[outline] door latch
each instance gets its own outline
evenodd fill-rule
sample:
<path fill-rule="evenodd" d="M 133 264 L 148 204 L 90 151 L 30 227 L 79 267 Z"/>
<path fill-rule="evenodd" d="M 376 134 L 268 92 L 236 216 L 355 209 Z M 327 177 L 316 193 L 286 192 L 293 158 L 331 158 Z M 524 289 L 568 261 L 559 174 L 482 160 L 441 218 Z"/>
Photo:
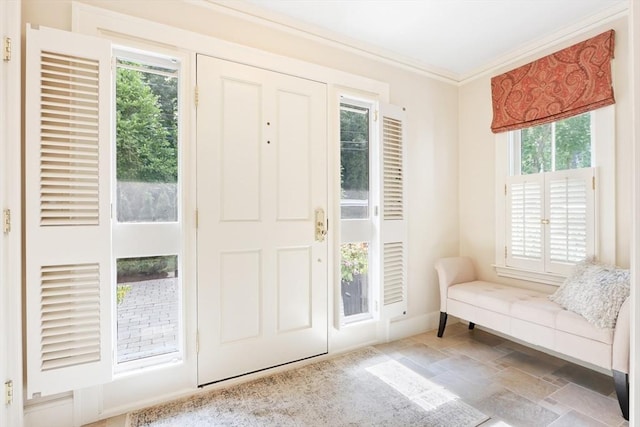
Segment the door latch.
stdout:
<path fill-rule="evenodd" d="M 325 211 L 321 208 L 317 208 L 315 211 L 315 240 L 318 242 L 323 242 L 327 234 L 327 230 L 325 218 Z"/>

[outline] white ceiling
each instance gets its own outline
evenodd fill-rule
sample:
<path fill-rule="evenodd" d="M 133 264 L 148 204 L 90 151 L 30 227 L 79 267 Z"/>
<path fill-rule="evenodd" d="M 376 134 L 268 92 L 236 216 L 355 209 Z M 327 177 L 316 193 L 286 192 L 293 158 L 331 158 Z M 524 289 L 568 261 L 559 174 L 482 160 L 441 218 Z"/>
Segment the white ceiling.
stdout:
<path fill-rule="evenodd" d="M 571 30 L 587 21 L 614 15 L 627 7 L 628 0 L 242 0 L 216 1 L 231 8 L 247 12 L 274 22 L 379 55 L 402 60 L 406 63 L 456 79 L 470 75 L 498 59 L 553 34 Z"/>

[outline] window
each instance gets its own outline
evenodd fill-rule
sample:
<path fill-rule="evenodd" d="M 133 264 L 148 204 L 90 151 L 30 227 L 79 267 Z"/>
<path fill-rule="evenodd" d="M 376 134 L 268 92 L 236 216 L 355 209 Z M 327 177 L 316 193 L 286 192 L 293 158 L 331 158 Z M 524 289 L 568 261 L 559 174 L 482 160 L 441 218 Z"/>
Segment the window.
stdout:
<path fill-rule="evenodd" d="M 372 276 L 369 269 L 371 257 L 370 246 L 373 240 L 373 233 L 371 209 L 371 193 L 370 188 L 372 180 L 371 156 L 372 148 L 372 104 L 345 98 L 340 105 L 340 160 L 341 198 L 340 202 L 341 222 L 341 292 L 344 318 L 348 322 L 371 317 Z"/>
<path fill-rule="evenodd" d="M 573 265 L 585 258 L 596 255 L 596 168 L 592 167 L 594 158 L 594 139 L 592 135 L 592 113 L 584 113 L 561 121 L 510 132 L 509 136 L 511 157 L 510 174 L 506 178 L 504 189 L 505 227 L 504 266 L 539 273 L 566 276 Z"/>
<path fill-rule="evenodd" d="M 405 111 L 401 108 L 388 105 L 380 105 L 380 112 L 376 111 L 377 105 L 372 102 L 343 97 L 340 105 L 341 189 L 340 266 L 342 315 L 340 323 L 348 323 L 375 318 L 389 319 L 406 314 L 407 299 L 406 288 L 406 250 L 407 240 L 405 168 Z"/>
<path fill-rule="evenodd" d="M 119 369 L 143 366 L 180 358 L 181 350 L 181 286 L 179 273 L 180 257 L 179 130 L 178 111 L 179 63 L 173 59 L 123 50 L 116 50 L 115 99 L 115 217 L 113 223 L 113 240 L 117 279 L 115 287 L 117 340 L 115 361 Z"/>
<path fill-rule="evenodd" d="M 513 151 L 515 155 L 513 161 L 514 175 L 520 175 L 591 167 L 592 149 L 591 124 L 591 113 L 585 113 L 564 120 L 523 129 L 519 131 L 513 131 Z"/>

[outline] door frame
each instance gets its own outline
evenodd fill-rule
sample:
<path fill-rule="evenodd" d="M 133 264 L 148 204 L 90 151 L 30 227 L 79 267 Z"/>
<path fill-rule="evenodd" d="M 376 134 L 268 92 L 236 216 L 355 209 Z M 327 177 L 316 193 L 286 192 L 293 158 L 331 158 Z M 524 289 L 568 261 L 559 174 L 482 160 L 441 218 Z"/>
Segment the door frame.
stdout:
<path fill-rule="evenodd" d="M 11 216 L 11 230 L 7 232 L 2 231 L 2 241 L 0 251 L 0 330 L 2 334 L 0 345 L 4 351 L 0 356 L 0 373 L 1 386 L 11 380 L 13 388 L 13 397 L 10 405 L 5 405 L 5 397 L 0 404 L 0 425 L 23 425 L 22 330 L 22 291 L 21 198 L 21 115 L 22 111 L 21 94 L 21 0 L 0 1 L 0 36 L 4 44 L 4 37 L 11 38 L 11 57 L 9 61 L 1 60 L 0 82 L 3 86 L 0 99 L 0 113 L 6 126 L 0 133 L 0 210 L 9 209 Z"/>

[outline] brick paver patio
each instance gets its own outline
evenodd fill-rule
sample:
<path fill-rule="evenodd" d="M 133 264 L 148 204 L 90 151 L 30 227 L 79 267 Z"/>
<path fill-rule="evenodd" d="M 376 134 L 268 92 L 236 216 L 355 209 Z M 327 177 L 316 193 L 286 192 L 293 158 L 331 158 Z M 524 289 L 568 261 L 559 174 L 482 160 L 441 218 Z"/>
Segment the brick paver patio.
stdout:
<path fill-rule="evenodd" d="M 178 351 L 178 320 L 179 312 L 178 279 L 174 277 L 156 279 L 119 284 L 130 286 L 130 290 L 125 295 L 121 302 L 117 306 L 117 362 L 120 363 L 152 356 Z"/>

